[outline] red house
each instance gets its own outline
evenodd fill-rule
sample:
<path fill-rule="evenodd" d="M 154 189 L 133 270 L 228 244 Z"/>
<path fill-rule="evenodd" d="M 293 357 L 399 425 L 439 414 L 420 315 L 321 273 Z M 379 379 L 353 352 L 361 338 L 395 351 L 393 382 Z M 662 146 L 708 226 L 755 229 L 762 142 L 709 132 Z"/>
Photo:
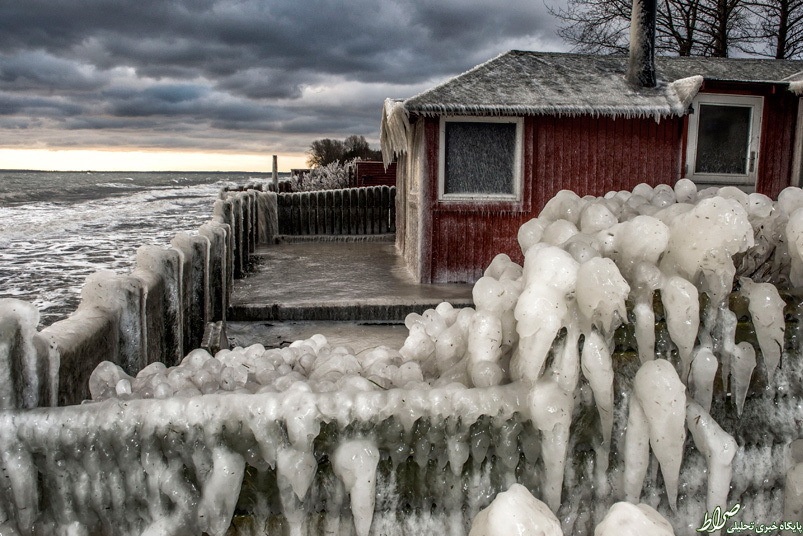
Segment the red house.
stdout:
<path fill-rule="evenodd" d="M 356 187 L 379 186 L 385 185 L 388 186 L 396 186 L 396 164 L 392 163 L 385 167 L 383 162 L 363 160 L 356 162 Z"/>
<path fill-rule="evenodd" d="M 422 282 L 474 282 L 500 250 L 522 262 L 516 237 L 519 225 L 537 215 L 545 203 L 562 189 L 598 196 L 612 190 L 630 190 L 638 184 L 674 183 L 685 176 L 700 186 L 729 184 L 775 197 L 786 186 L 800 184 L 803 141 L 803 61 L 663 57 L 655 59 L 656 87 L 637 86 L 627 81 L 628 57 L 510 51 L 440 85 L 404 101 L 386 101 L 382 120 L 382 145 L 386 160 L 397 155 L 397 245 L 412 273 Z"/>

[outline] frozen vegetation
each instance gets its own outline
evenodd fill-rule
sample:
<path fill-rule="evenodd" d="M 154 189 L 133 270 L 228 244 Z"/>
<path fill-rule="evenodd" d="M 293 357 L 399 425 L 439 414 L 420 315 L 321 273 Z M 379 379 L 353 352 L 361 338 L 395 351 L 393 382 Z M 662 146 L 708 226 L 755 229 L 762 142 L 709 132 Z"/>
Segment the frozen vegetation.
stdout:
<path fill-rule="evenodd" d="M 766 523 L 799 517 L 803 474 L 789 445 L 801 436 L 803 416 L 796 291 L 803 283 L 803 190 L 785 189 L 777 201 L 731 188 L 701 190 L 683 179 L 675 187 L 639 185 L 633 191 L 583 198 L 563 190 L 518 231 L 524 265 L 498 254 L 473 289 L 475 308 L 456 309 L 447 303 L 405 319 L 410 334 L 401 349 L 380 347 L 360 356 L 347 347 L 332 347 L 321 334 L 276 350 L 257 345 L 210 354 L 194 349 L 174 368 L 154 362 L 133 377 L 109 361 L 98 366 L 89 381 L 93 402 L 64 408 L 8 411 L 1 414 L 0 534 L 225 534 L 233 522 L 239 533 L 334 534 L 497 534 L 657 535 L 694 533 L 708 512 L 740 503 L 740 520 Z"/>

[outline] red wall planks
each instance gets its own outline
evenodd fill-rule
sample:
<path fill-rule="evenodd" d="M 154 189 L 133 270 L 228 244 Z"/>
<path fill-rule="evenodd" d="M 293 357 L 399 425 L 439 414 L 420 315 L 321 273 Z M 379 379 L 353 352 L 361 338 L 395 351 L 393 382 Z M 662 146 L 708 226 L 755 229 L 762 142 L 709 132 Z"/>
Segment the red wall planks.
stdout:
<path fill-rule="evenodd" d="M 776 93 L 765 96 L 764 108 L 762 122 L 761 143 L 759 161 L 757 191 L 776 199 L 780 191 L 790 184 L 795 140 L 795 130 L 799 99 L 795 94 L 782 90 Z"/>
<path fill-rule="evenodd" d="M 427 196 L 422 224 L 422 279 L 426 282 L 475 282 L 496 254 L 506 253 L 517 262 L 523 261 L 516 237 L 520 225 L 538 214 L 548 200 L 564 188 L 580 194 L 600 196 L 612 190 L 630 190 L 638 184 L 674 184 L 682 175 L 685 128 L 684 118 L 668 118 L 657 122 L 652 119 L 616 119 L 589 116 L 571 117 L 525 117 L 522 201 L 514 203 L 459 203 L 438 201 L 438 118 L 426 119 L 427 167 L 423 185 Z M 786 91 L 766 93 L 757 191 L 775 197 L 790 182 L 798 99 Z"/>
<path fill-rule="evenodd" d="M 358 161 L 356 165 L 356 187 L 388 185 L 389 186 L 396 186 L 397 163 L 394 162 L 389 165 L 387 170 L 385 170 L 383 162 L 373 161 Z"/>
<path fill-rule="evenodd" d="M 431 220 L 424 228 L 423 256 L 432 264 L 423 271 L 425 282 L 475 282 L 496 254 L 506 253 L 517 262 L 522 262 L 522 257 L 517 241 L 517 233 L 520 225 L 538 214 L 546 202 L 562 189 L 570 189 L 581 195 L 602 195 L 611 190 L 630 190 L 642 181 L 652 185 L 663 183 L 673 184 L 680 176 L 680 162 L 682 118 L 663 119 L 659 124 L 652 119 L 614 119 L 584 116 L 570 118 L 548 117 L 525 118 L 524 139 L 524 168 L 522 201 L 518 203 L 440 203 L 437 198 L 438 156 L 438 119 L 428 119 L 426 128 L 428 150 L 427 189 Z"/>

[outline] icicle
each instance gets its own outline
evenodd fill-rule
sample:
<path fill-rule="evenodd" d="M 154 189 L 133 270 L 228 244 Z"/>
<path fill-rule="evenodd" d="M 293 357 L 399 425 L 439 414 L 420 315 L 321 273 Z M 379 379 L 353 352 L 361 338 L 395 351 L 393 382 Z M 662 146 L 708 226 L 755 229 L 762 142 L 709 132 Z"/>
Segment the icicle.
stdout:
<path fill-rule="evenodd" d="M 610 446 L 611 435 L 613 424 L 613 404 L 614 400 L 613 387 L 614 377 L 610 352 L 603 338 L 597 331 L 593 330 L 585 339 L 582 354 L 582 369 L 584 377 L 589 381 L 600 418 L 603 442 L 607 450 Z M 607 466 L 607 455 L 602 462 Z"/>
<path fill-rule="evenodd" d="M 380 145 L 384 164 L 386 168 L 388 167 L 395 157 L 407 151 L 408 137 L 411 131 L 408 114 L 403 102 L 388 98 L 384 102 L 380 128 Z"/>
<path fill-rule="evenodd" d="M 768 380 L 771 384 L 783 351 L 785 326 L 784 309 L 786 304 L 779 294 L 776 286 L 768 283 L 755 283 L 748 278 L 741 278 L 740 281 L 742 294 L 746 295 L 749 301 L 748 307 L 764 361 L 767 372 Z"/>
<path fill-rule="evenodd" d="M 733 437 L 726 433 L 714 420 L 709 413 L 693 400 L 688 400 L 686 410 L 686 422 L 694 440 L 695 446 L 705 456 L 708 470 L 708 486 L 706 504 L 707 511 L 711 512 L 718 506 L 724 510 L 728 509 L 728 495 L 730 487 L 732 471 L 732 461 L 736 453 L 737 445 Z"/>
<path fill-rule="evenodd" d="M 543 495 L 547 503 L 553 512 L 557 512 L 561 502 L 561 494 L 568 447 L 569 432 L 574 404 L 572 394 L 564 391 L 552 378 L 544 377 L 536 383 L 529 395 L 528 404 L 531 416 L 535 425 L 542 433 L 541 454 L 545 467 L 545 473 L 543 482 Z"/>
<path fill-rule="evenodd" d="M 339 445 L 332 458 L 333 469 L 337 477 L 342 481 L 347 492 L 350 496 L 352 514 L 357 536 L 368 536 L 373 519 L 375 500 L 376 470 L 379 460 L 379 452 L 374 444 L 365 440 L 350 440 Z"/>
<path fill-rule="evenodd" d="M 661 288 L 661 297 L 666 313 L 666 323 L 670 336 L 677 347 L 681 362 L 681 372 L 680 377 L 684 384 L 687 380 L 691 364 L 692 352 L 699 328 L 700 319 L 699 308 L 699 296 L 696 287 L 684 278 L 674 276 L 669 278 Z"/>
<path fill-rule="evenodd" d="M 794 287 L 803 287 L 803 208 L 799 208 L 790 215 L 785 228 L 785 235 L 791 263 L 790 279 Z M 779 195 L 779 204 L 782 201 Z"/>
<path fill-rule="evenodd" d="M 566 393 L 573 393 L 579 381 L 580 373 L 579 339 L 581 334 L 577 322 L 570 322 L 566 328 L 566 335 L 560 345 L 556 344 L 553 349 L 554 357 L 551 373 L 553 377 L 558 384 Z"/>
<path fill-rule="evenodd" d="M 686 434 L 684 424 L 686 399 L 685 386 L 680 380 L 673 366 L 663 358 L 643 364 L 637 373 L 634 382 L 634 392 L 640 403 L 649 426 L 650 445 L 660 465 L 665 484 L 670 507 L 674 510 L 676 506 L 679 474 Z"/>
<path fill-rule="evenodd" d="M 511 361 L 511 376 L 514 380 L 523 379 L 530 382 L 535 382 L 540 375 L 545 361 L 554 340 L 563 323 L 568 311 L 565 298 L 560 291 L 548 286 L 539 284 L 532 284 L 527 287 L 521 295 L 516 305 L 515 314 L 519 339 L 519 345 Z"/>
<path fill-rule="evenodd" d="M 722 305 L 719 309 L 716 310 L 715 315 L 718 319 L 715 329 L 719 331 L 719 339 L 718 339 L 721 368 L 721 373 L 725 386 L 727 392 L 730 388 L 728 384 L 731 374 L 732 361 L 736 352 L 736 342 L 735 342 L 738 320 L 735 314 L 726 305 Z"/>
<path fill-rule="evenodd" d="M 753 371 L 756 365 L 756 354 L 755 350 L 751 344 L 747 342 L 742 342 L 737 345 L 732 364 L 731 373 L 731 381 L 730 383 L 733 397 L 737 407 L 737 414 L 741 415 L 747 395 Z"/>
<path fill-rule="evenodd" d="M 692 396 L 706 411 L 710 411 L 713 392 L 713 384 L 719 364 L 711 349 L 707 347 L 699 347 L 696 352 L 692 363 L 689 381 Z"/>
<path fill-rule="evenodd" d="M 198 527 L 212 536 L 223 536 L 229 527 L 240 492 L 245 466 L 245 461 L 241 455 L 221 446 L 212 448 L 212 457 L 213 463 L 211 472 L 202 486 L 202 495 L 198 507 Z"/>
<path fill-rule="evenodd" d="M 654 291 L 661 287 L 663 275 L 654 264 L 643 262 L 635 267 L 632 284 L 633 291 L 631 295 L 634 302 L 633 310 L 635 318 L 635 334 L 640 360 L 642 364 L 655 358 L 655 325 L 654 298 Z"/>
<path fill-rule="evenodd" d="M 317 462 L 314 456 L 311 452 L 300 451 L 292 447 L 288 447 L 278 451 L 277 462 L 277 477 L 287 481 L 290 485 L 298 500 L 303 501 L 314 478 L 317 467 Z"/>
<path fill-rule="evenodd" d="M 447 435 L 447 447 L 449 463 L 452 473 L 456 476 L 461 476 L 463 467 L 470 455 L 470 446 L 468 442 L 468 435 L 465 431 L 458 433 Z"/>
<path fill-rule="evenodd" d="M 624 449 L 625 466 L 624 471 L 624 487 L 626 500 L 631 503 L 638 503 L 640 498 L 644 479 L 646 475 L 649 462 L 649 448 L 650 430 L 645 414 L 636 396 L 630 398 Z"/>

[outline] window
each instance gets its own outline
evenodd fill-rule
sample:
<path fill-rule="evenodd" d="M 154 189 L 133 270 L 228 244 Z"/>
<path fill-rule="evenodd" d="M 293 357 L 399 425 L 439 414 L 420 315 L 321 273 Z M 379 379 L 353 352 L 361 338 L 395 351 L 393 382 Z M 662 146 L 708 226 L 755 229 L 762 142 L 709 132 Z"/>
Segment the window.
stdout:
<path fill-rule="evenodd" d="M 699 183 L 709 183 L 723 185 L 738 185 L 751 187 L 755 185 L 759 151 L 762 109 L 763 101 L 762 97 L 734 95 L 698 94 L 693 103 L 693 112 L 689 120 L 689 131 L 687 151 L 687 178 Z"/>
<path fill-rule="evenodd" d="M 523 124 L 523 118 L 454 117 L 440 119 L 439 200 L 514 201 L 521 199 L 521 143 Z"/>

